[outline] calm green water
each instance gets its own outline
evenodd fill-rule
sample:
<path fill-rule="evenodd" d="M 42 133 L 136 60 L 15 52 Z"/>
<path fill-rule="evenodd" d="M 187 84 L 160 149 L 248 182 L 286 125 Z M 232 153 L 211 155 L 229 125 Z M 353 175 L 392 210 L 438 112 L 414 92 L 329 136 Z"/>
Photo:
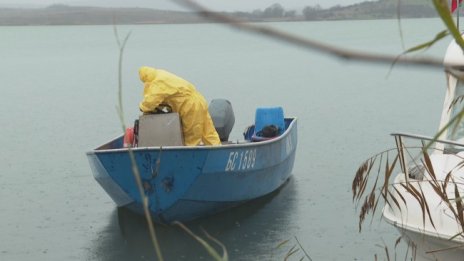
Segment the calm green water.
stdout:
<path fill-rule="evenodd" d="M 351 181 L 360 163 L 373 154 L 394 146 L 390 132 L 401 131 L 430 135 L 437 129 L 445 88 L 445 78 L 442 70 L 400 66 L 390 71 L 389 66 L 344 61 L 217 25 L 136 25 L 119 27 L 120 34 L 132 33 L 125 52 L 123 73 L 125 118 L 128 125 L 137 116 L 142 87 L 138 80 L 137 68 L 146 65 L 168 69 L 192 81 L 207 99 L 226 98 L 232 102 L 237 120 L 231 136 L 239 138 L 244 128 L 253 120 L 255 106 L 284 106 L 286 115 L 299 117 L 299 143 L 292 180 L 276 195 L 189 225 L 198 233 L 201 227 L 225 244 L 232 260 L 283 260 L 297 240 L 313 260 L 374 260 L 374 255 L 385 258 L 383 246 L 388 245 L 391 254 L 398 232 L 376 218 L 365 226 L 362 233 L 358 233 L 358 215 L 351 198 Z M 115 107 L 117 103 L 117 68 L 118 50 L 111 26 L 69 27 L 0 27 L 0 72 L 1 77 L 0 118 L 2 122 L 0 160 L 2 170 L 0 174 L 0 260 L 154 260 L 154 255 L 143 220 L 131 216 L 123 222 L 125 234 L 121 234 L 114 204 L 92 177 L 85 152 L 118 135 L 121 131 Z M 268 24 L 277 28 L 352 49 L 397 54 L 403 51 L 397 21 L 393 20 L 357 21 Z M 156 227 L 166 260 L 210 260 L 202 247 L 177 228 Z M 402 20 L 405 45 L 409 47 L 432 39 L 443 27 L 438 19 Z M 426 53 L 441 58 L 449 41 L 445 41 Z M 289 259 L 298 261 L 305 254 L 300 250 Z M 404 256 L 404 249 L 399 249 L 396 256 Z M 290 240 L 287 244 L 277 247 L 284 240 Z"/>

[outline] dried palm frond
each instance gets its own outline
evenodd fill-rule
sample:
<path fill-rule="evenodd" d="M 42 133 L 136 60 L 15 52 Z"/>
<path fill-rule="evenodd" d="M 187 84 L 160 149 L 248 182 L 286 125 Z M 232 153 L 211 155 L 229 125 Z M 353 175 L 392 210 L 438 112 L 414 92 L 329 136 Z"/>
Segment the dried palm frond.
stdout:
<path fill-rule="evenodd" d="M 459 223 L 461 230 L 455 237 L 464 237 L 464 196 L 459 189 L 459 184 L 452 174 L 464 167 L 464 158 L 458 155 L 462 160 L 449 170 L 444 177 L 439 179 L 431 158 L 429 151 L 434 150 L 430 147 L 434 141 L 427 143 L 421 140 L 422 146 L 410 147 L 405 146 L 402 139 L 398 137 L 397 142 L 398 150 L 391 163 L 389 159 L 392 150 L 385 151 L 374 156 L 363 162 L 357 171 L 352 185 L 353 201 L 357 203 L 361 203 L 359 214 L 359 232 L 362 228 L 362 225 L 365 221 L 368 215 L 374 216 L 378 207 L 385 205 L 403 212 L 409 206 L 405 196 L 408 195 L 415 200 L 422 214 L 422 222 L 424 226 L 428 223 L 436 230 L 436 220 L 433 219 L 432 213 L 433 209 L 428 200 L 428 196 L 424 190 L 424 186 L 429 186 L 447 208 L 450 212 L 450 216 Z M 401 167 L 402 172 L 406 173 L 404 182 L 396 184 L 392 182 L 392 177 L 397 167 Z M 377 176 L 372 176 L 372 171 L 378 164 Z M 426 173 L 418 178 L 417 172 Z M 407 175 L 410 171 L 415 172 L 411 175 Z M 411 153 L 415 150 L 418 153 Z"/>

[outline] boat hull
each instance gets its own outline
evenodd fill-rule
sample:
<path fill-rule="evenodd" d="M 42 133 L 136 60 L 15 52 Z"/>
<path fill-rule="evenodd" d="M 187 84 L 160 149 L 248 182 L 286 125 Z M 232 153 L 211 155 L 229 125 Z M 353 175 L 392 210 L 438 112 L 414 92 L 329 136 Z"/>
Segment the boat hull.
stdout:
<path fill-rule="evenodd" d="M 464 260 L 464 240 L 462 236 L 462 229 L 461 225 L 453 215 L 449 205 L 437 194 L 436 189 L 431 185 L 436 183 L 430 179 L 429 174 L 425 171 L 423 180 L 412 179 L 411 176 L 407 181 L 404 173 L 401 173 L 396 176 L 389 194 L 390 200 L 390 204 L 386 204 L 383 210 L 383 218 L 389 223 L 399 230 L 403 238 L 409 242 L 415 249 L 419 260 Z M 460 167 L 464 154 L 441 154 L 437 153 L 430 156 L 430 163 L 433 168 L 437 182 L 442 188 L 445 187 L 449 198 L 454 198 L 456 188 L 461 196 L 463 192 L 462 184 L 460 182 L 454 183 L 449 183 L 445 186 L 443 181 L 445 180 L 448 173 L 452 174 L 454 180 L 461 180 L 464 176 L 464 170 Z M 424 196 L 427 208 L 418 201 L 419 197 L 410 191 L 420 191 Z M 454 201 L 450 201 L 455 209 Z M 407 191 L 406 187 L 411 188 Z"/>
<path fill-rule="evenodd" d="M 266 195 L 280 188 L 290 176 L 294 164 L 297 141 L 297 119 L 286 119 L 287 129 L 281 136 L 268 141 L 230 144 L 218 146 L 176 147 L 153 147 L 128 149 L 120 148 L 122 137 L 119 137 L 87 154 L 94 177 L 110 196 L 118 207 L 125 207 L 137 213 L 143 213 L 142 197 L 133 172 L 133 163 L 137 166 L 143 190 L 143 195 L 147 197 L 149 209 L 155 221 L 162 223 L 169 223 L 173 221 L 179 221 L 184 222 L 216 213 L 223 210 Z M 131 161 L 131 152 L 134 157 Z"/>
<path fill-rule="evenodd" d="M 463 260 L 464 256 L 464 246 L 462 242 L 456 241 L 449 238 L 438 235 L 438 233 L 435 234 L 426 232 L 426 231 L 411 227 L 407 227 L 405 224 L 401 225 L 389 211 L 388 209 L 384 209 L 383 216 L 386 221 L 398 229 L 403 239 L 412 247 L 412 256 L 416 258 L 414 260 L 435 260 L 458 261 Z"/>

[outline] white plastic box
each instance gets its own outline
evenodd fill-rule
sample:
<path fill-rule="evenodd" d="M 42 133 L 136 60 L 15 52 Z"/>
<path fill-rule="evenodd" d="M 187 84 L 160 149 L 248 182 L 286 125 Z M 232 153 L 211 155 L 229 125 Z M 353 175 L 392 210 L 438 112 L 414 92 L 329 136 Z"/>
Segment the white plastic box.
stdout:
<path fill-rule="evenodd" d="M 167 113 L 165 114 L 153 114 L 141 115 L 139 118 L 138 141 L 138 147 L 166 146 L 184 146 L 183 139 L 182 130 L 180 118 L 178 113 Z"/>

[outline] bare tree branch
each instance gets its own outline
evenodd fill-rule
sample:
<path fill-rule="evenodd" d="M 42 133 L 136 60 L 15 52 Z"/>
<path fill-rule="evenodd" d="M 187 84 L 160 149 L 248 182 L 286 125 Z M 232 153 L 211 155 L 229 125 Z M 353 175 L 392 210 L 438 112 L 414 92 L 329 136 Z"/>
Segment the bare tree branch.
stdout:
<path fill-rule="evenodd" d="M 216 12 L 214 12 L 199 4 L 192 0 L 171 0 L 178 4 L 198 13 L 201 16 L 208 20 L 217 22 L 224 23 L 233 28 L 248 32 L 255 33 L 277 40 L 297 46 L 306 49 L 323 53 L 347 60 L 361 61 L 375 63 L 413 65 L 442 68 L 451 67 L 451 65 L 444 64 L 442 59 L 438 59 L 429 57 L 408 57 L 404 55 L 398 56 L 370 53 L 344 49 L 331 45 L 278 30 L 265 26 L 247 23 L 239 19 Z"/>

